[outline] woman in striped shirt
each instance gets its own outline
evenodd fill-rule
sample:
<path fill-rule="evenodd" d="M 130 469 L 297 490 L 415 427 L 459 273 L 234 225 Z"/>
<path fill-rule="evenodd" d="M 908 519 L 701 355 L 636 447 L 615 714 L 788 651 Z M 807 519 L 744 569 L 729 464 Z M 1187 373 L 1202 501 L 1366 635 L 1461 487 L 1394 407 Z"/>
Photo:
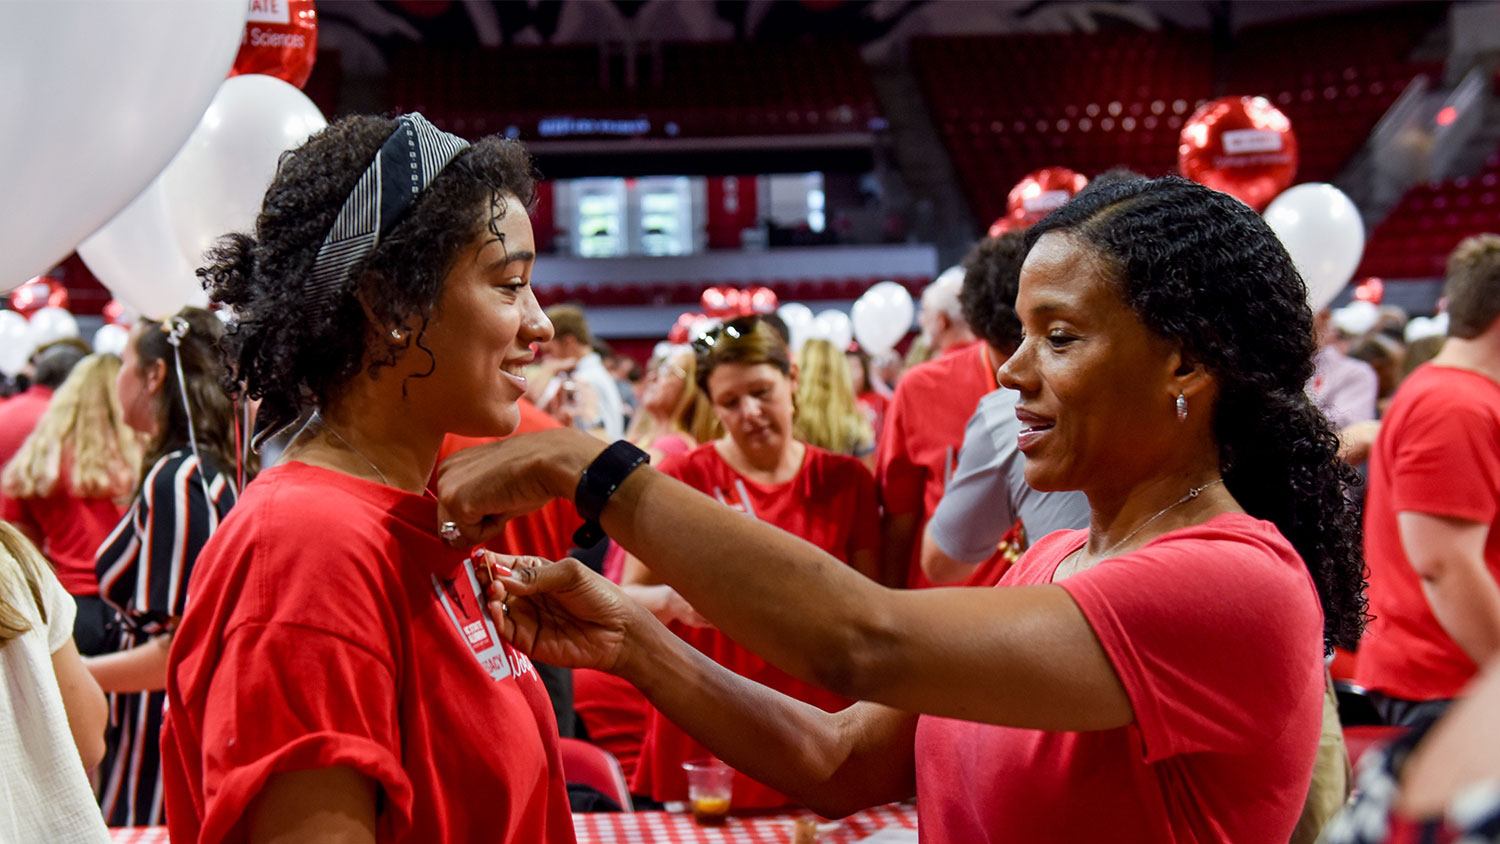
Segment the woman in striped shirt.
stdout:
<path fill-rule="evenodd" d="M 187 308 L 163 322 L 144 320 L 131 331 L 116 384 L 127 423 L 150 438 L 141 485 L 133 504 L 100 549 L 97 560 L 100 595 L 118 613 L 112 653 L 90 659 L 87 665 L 103 689 L 112 695 L 106 758 L 100 767 L 99 798 L 107 822 L 112 826 L 160 825 L 164 819 L 159 770 L 159 738 L 164 700 L 168 645 L 184 607 L 189 579 L 198 553 L 236 500 L 233 406 L 220 385 L 222 370 L 215 347 L 223 328 L 218 318 L 201 309 Z"/>

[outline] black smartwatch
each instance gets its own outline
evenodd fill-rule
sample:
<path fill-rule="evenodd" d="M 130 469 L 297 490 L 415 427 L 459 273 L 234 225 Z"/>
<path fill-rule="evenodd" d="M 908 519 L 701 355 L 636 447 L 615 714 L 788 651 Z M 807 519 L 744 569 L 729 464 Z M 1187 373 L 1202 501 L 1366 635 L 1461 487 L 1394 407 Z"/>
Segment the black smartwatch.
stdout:
<path fill-rule="evenodd" d="M 578 548 L 589 548 L 598 543 L 606 535 L 599 523 L 602 510 L 608 500 L 631 473 L 650 459 L 647 453 L 625 440 L 618 440 L 608 446 L 582 473 L 574 495 L 574 504 L 585 523 L 573 534 L 573 541 Z"/>

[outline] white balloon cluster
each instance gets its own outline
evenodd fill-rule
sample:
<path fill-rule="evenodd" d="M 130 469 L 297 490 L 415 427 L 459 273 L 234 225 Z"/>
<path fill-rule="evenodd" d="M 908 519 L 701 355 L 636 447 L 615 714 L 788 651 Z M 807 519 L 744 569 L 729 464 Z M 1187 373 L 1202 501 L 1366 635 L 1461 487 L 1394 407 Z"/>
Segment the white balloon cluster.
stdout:
<path fill-rule="evenodd" d="M 78 245 L 78 254 L 107 288 L 125 305 L 150 318 L 162 319 L 187 305 L 204 306 L 208 300 L 194 272 L 215 240 L 230 231 L 250 231 L 283 152 L 298 146 L 328 124 L 316 106 L 299 89 L 273 76 L 250 74 L 225 79 L 185 145 L 145 191 L 93 235 Z"/>
<path fill-rule="evenodd" d="M 1442 337 L 1447 335 L 1449 326 L 1449 316 L 1447 312 L 1442 312 L 1433 317 L 1418 316 L 1409 320 L 1404 330 L 1404 338 L 1407 343 L 1412 343 L 1428 337 Z"/>
<path fill-rule="evenodd" d="M 913 299 L 905 287 L 892 281 L 882 281 L 869 288 L 855 303 L 852 310 L 854 335 L 863 349 L 872 356 L 887 352 L 894 348 L 912 327 L 915 311 Z"/>
<path fill-rule="evenodd" d="M 61 261 L 79 242 L 125 207 L 157 176 L 191 132 L 233 63 L 243 32 L 248 7 L 245 0 L 199 0 L 165 7 L 149 0 L 116 0 L 108 3 L 0 3 L 0 86 L 0 109 L 10 130 L 0 135 L 0 159 L 10 163 L 0 205 L 0 292 L 9 290 Z"/>
<path fill-rule="evenodd" d="M 1264 219 L 1281 241 L 1307 285 L 1309 306 L 1316 313 L 1329 305 L 1352 277 L 1359 264 L 1365 244 L 1365 231 L 1359 211 L 1347 195 L 1332 185 L 1324 183 L 1307 183 L 1290 188 L 1276 197 L 1266 209 Z"/>
<path fill-rule="evenodd" d="M 73 315 L 63 308 L 55 307 L 45 307 L 32 314 L 30 321 L 15 311 L 0 311 L 0 373 L 12 378 L 21 371 L 37 349 L 59 340 L 79 337 L 78 325 Z"/>
<path fill-rule="evenodd" d="M 849 315 L 838 309 L 827 309 L 816 314 L 804 304 L 793 302 L 779 306 L 777 314 L 787 326 L 791 348 L 794 354 L 800 351 L 807 340 L 814 339 L 826 340 L 840 349 L 846 349 L 853 340 L 853 328 Z"/>
<path fill-rule="evenodd" d="M 1354 336 L 1362 335 L 1374 328 L 1380 317 L 1379 307 L 1371 302 L 1362 300 L 1356 300 L 1331 312 L 1331 317 L 1334 324 L 1343 333 Z"/>

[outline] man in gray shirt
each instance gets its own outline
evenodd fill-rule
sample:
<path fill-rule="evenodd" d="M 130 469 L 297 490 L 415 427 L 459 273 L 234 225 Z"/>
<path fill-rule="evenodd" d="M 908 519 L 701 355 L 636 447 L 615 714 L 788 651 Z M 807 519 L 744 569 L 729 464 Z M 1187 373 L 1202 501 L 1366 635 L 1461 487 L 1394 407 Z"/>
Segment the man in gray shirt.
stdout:
<path fill-rule="evenodd" d="M 920 563 L 928 579 L 937 584 L 959 582 L 975 570 L 975 566 L 994 556 L 1001 539 L 1020 520 L 1026 536 L 1034 540 L 1056 529 L 1087 527 L 1088 521 L 1087 499 L 1079 492 L 1044 493 L 1031 489 L 1024 480 L 1024 456 L 1015 448 L 1019 424 L 1014 413 L 1019 394 L 1003 387 L 983 397 L 967 425 L 957 465 L 922 536 Z M 959 301 L 969 326 L 996 354 L 1012 352 L 1019 345 L 1022 329 L 1014 308 L 1025 251 L 1024 233 L 1016 232 L 980 241 L 963 260 L 965 275 Z"/>
<path fill-rule="evenodd" d="M 978 564 L 993 555 L 1003 535 L 1019 520 L 1022 524 L 1028 544 L 1055 530 L 1087 528 L 1090 514 L 1086 497 L 1078 491 L 1042 492 L 1032 489 L 1024 479 L 1025 459 L 1016 446 L 1020 426 L 1014 411 L 1020 393 L 1003 387 L 982 397 L 968 424 L 957 465 L 923 537 L 921 564 L 927 577 L 935 583 L 950 583 L 962 579 Z"/>

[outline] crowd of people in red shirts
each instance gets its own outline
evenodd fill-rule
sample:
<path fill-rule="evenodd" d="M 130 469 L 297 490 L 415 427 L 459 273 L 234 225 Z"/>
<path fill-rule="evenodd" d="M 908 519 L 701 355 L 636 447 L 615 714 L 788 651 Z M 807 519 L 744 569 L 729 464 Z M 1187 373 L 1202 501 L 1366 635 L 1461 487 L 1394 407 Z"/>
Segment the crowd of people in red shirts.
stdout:
<path fill-rule="evenodd" d="M 531 287 L 533 174 L 523 145 L 493 137 L 470 144 L 410 116 L 341 119 L 283 160 L 253 234 L 226 235 L 201 273 L 229 324 L 198 308 L 136 325 L 121 359 L 64 342 L 34 356 L 29 387 L 0 403 L 0 660 L 12 722 L 0 727 L 0 786 L 17 840 L 102 841 L 106 826 L 168 826 L 173 841 L 573 841 L 560 738 L 591 740 L 616 757 L 641 807 L 685 800 L 684 761 L 716 756 L 733 766 L 736 811 L 808 807 L 830 816 L 915 796 L 923 841 L 1412 841 L 1500 834 L 1500 799 L 1489 732 L 1500 654 L 1500 476 L 1500 235 L 1471 238 L 1452 253 L 1446 284 L 1447 336 L 1433 343 L 1404 335 L 1404 315 L 1389 311 L 1358 337 L 1309 310 L 1302 281 L 1266 223 L 1237 201 L 1179 178 L 1100 180 L 1030 230 L 989 237 L 922 295 L 918 336 L 904 366 L 815 339 L 796 349 L 774 315 L 732 319 L 656 352 L 641 372 L 598 350 L 583 307 L 540 308 Z M 1337 647 L 1354 654 L 1353 683 L 1397 739 L 1352 781 L 1327 657 Z"/>

